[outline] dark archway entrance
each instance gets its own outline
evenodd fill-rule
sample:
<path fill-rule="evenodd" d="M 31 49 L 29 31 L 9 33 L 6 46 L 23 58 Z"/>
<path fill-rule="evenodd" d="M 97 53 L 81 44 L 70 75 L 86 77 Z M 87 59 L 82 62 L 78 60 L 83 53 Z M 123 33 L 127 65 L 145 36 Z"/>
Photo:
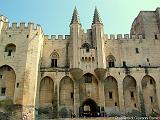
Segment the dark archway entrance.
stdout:
<path fill-rule="evenodd" d="M 95 117 L 99 116 L 100 111 L 100 107 L 98 106 L 97 105 L 95 101 L 91 99 L 88 99 L 84 101 L 81 106 L 79 110 L 80 116 L 81 117 Z"/>

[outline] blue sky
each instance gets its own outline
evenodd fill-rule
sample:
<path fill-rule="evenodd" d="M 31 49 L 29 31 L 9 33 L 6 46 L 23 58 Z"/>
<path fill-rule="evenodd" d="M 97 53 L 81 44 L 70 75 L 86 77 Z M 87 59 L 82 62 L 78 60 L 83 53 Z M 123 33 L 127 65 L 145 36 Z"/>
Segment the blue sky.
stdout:
<path fill-rule="evenodd" d="M 83 27 L 85 30 L 90 28 L 92 22 L 95 6 L 98 8 L 101 18 L 104 24 L 104 29 L 107 34 L 129 33 L 131 26 L 132 23 L 134 19 L 138 14 L 141 10 L 153 11 L 158 7 L 160 7 L 160 0 L 1 0 L 0 3 L 0 14 L 7 16 L 10 22 L 33 22 L 36 24 L 40 24 L 42 27 L 45 34 L 61 34 L 66 35 L 64 34 L 69 34 L 69 26 L 71 19 L 74 7 L 76 6 L 78 10 L 80 17 L 81 23 Z"/>

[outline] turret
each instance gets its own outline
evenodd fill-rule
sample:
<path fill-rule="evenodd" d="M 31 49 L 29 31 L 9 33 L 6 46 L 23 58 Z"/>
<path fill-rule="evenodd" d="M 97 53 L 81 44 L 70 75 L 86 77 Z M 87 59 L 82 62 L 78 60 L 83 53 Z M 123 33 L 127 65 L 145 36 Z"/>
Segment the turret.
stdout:
<path fill-rule="evenodd" d="M 102 22 L 99 14 L 97 8 L 95 8 L 94 14 L 93 18 L 92 25 L 97 24 L 102 24 Z"/>
<path fill-rule="evenodd" d="M 80 45 L 80 40 L 81 26 L 79 17 L 76 7 L 75 7 L 72 18 L 70 25 L 70 34 L 71 38 L 70 45 L 72 49 L 72 53 L 69 54 L 73 54 L 69 56 L 73 56 L 70 61 L 71 61 L 72 66 L 70 67 L 74 68 L 78 68 L 79 66 L 78 67 L 78 62 L 80 58 L 79 54 L 80 55 L 79 51 L 78 47 L 79 49 L 78 45 Z"/>
<path fill-rule="evenodd" d="M 80 24 L 80 20 L 77 9 L 76 10 L 76 6 L 75 8 L 72 16 L 72 19 L 70 25 L 75 24 Z"/>
<path fill-rule="evenodd" d="M 93 43 L 96 48 L 97 60 L 97 68 L 104 68 L 106 67 L 105 60 L 105 55 L 103 49 L 104 51 L 104 39 L 103 41 L 104 37 L 104 33 L 103 24 L 102 22 L 99 14 L 97 8 L 95 8 L 93 19 L 92 26 L 92 35 Z"/>
<path fill-rule="evenodd" d="M 0 33 L 1 35 L 1 31 L 4 25 L 4 23 L 8 22 L 8 19 L 2 15 L 0 15 Z"/>

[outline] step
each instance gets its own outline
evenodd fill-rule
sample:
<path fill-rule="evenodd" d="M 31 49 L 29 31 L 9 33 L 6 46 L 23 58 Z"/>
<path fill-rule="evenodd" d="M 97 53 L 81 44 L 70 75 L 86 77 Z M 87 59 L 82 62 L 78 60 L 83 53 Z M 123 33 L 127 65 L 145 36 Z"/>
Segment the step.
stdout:
<path fill-rule="evenodd" d="M 50 119 L 40 119 L 43 120 L 119 120 L 114 118 L 109 117 L 111 118 L 103 118 L 105 117 L 101 118 L 103 117 L 100 117 L 96 118 L 64 118 Z"/>

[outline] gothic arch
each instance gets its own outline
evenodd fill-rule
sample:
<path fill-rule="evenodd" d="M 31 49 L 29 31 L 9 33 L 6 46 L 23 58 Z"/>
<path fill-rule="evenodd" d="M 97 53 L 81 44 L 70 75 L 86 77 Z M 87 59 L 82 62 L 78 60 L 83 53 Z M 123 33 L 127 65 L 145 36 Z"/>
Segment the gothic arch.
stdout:
<path fill-rule="evenodd" d="M 59 59 L 59 54 L 55 51 L 51 53 L 50 56 L 51 59 Z"/>
<path fill-rule="evenodd" d="M 116 60 L 114 56 L 110 54 L 110 56 L 109 54 L 106 58 L 107 66 L 110 67 L 115 67 L 115 62 Z"/>
<path fill-rule="evenodd" d="M 116 79 L 112 76 L 108 76 L 105 80 L 104 85 L 105 99 L 105 103 L 106 107 L 105 105 L 106 108 L 112 108 L 110 107 L 114 108 L 119 107 L 119 101 L 118 88 L 118 84 Z"/>
<path fill-rule="evenodd" d="M 94 102 L 97 102 L 99 98 L 99 94 L 98 81 L 94 75 L 90 73 L 87 73 L 83 75 L 80 80 L 79 87 L 79 94 L 81 99 L 80 103 L 81 103 L 88 98 L 90 98 L 94 100 L 96 101 Z"/>
<path fill-rule="evenodd" d="M 53 52 L 52 52 L 50 56 L 51 60 L 51 67 L 58 67 L 59 54 L 55 51 Z"/>
<path fill-rule="evenodd" d="M 123 91 L 124 91 L 123 93 L 124 97 L 124 101 L 126 112 L 128 112 L 134 109 L 138 109 L 138 103 L 137 105 L 138 101 L 138 97 L 137 84 L 135 79 L 133 79 L 135 78 L 129 75 L 128 75 L 124 78 L 123 83 Z"/>
<path fill-rule="evenodd" d="M 114 56 L 110 54 L 110 56 L 109 54 L 106 58 L 107 61 L 116 61 L 115 57 Z"/>
<path fill-rule="evenodd" d="M 74 103 L 74 85 L 73 80 L 68 76 L 66 76 L 62 78 L 60 82 L 59 91 L 60 92 L 59 95 L 60 99 L 59 97 L 60 103 L 60 107 L 64 107 L 68 110 L 74 111 L 73 110 L 74 105 L 73 107 Z"/>
<path fill-rule="evenodd" d="M 158 105 L 156 91 L 157 93 L 156 88 L 156 82 L 153 77 L 149 76 L 150 75 L 145 75 L 142 80 L 141 82 L 142 88 L 142 92 L 144 101 L 145 107 L 147 113 L 152 113 L 154 111 L 156 112 L 158 109 Z"/>
<path fill-rule="evenodd" d="M 14 97 L 15 87 L 16 79 L 16 75 L 14 70 L 11 66 L 7 65 L 4 65 L 0 67 L 0 96 L 7 96 L 5 97 L 13 99 Z M 16 86 L 19 87 L 19 86 L 20 85 Z"/>
<path fill-rule="evenodd" d="M 47 107 L 52 106 L 53 102 L 54 87 L 54 81 L 49 77 L 47 76 L 43 78 L 40 83 L 39 96 L 39 103 L 40 107 Z"/>

